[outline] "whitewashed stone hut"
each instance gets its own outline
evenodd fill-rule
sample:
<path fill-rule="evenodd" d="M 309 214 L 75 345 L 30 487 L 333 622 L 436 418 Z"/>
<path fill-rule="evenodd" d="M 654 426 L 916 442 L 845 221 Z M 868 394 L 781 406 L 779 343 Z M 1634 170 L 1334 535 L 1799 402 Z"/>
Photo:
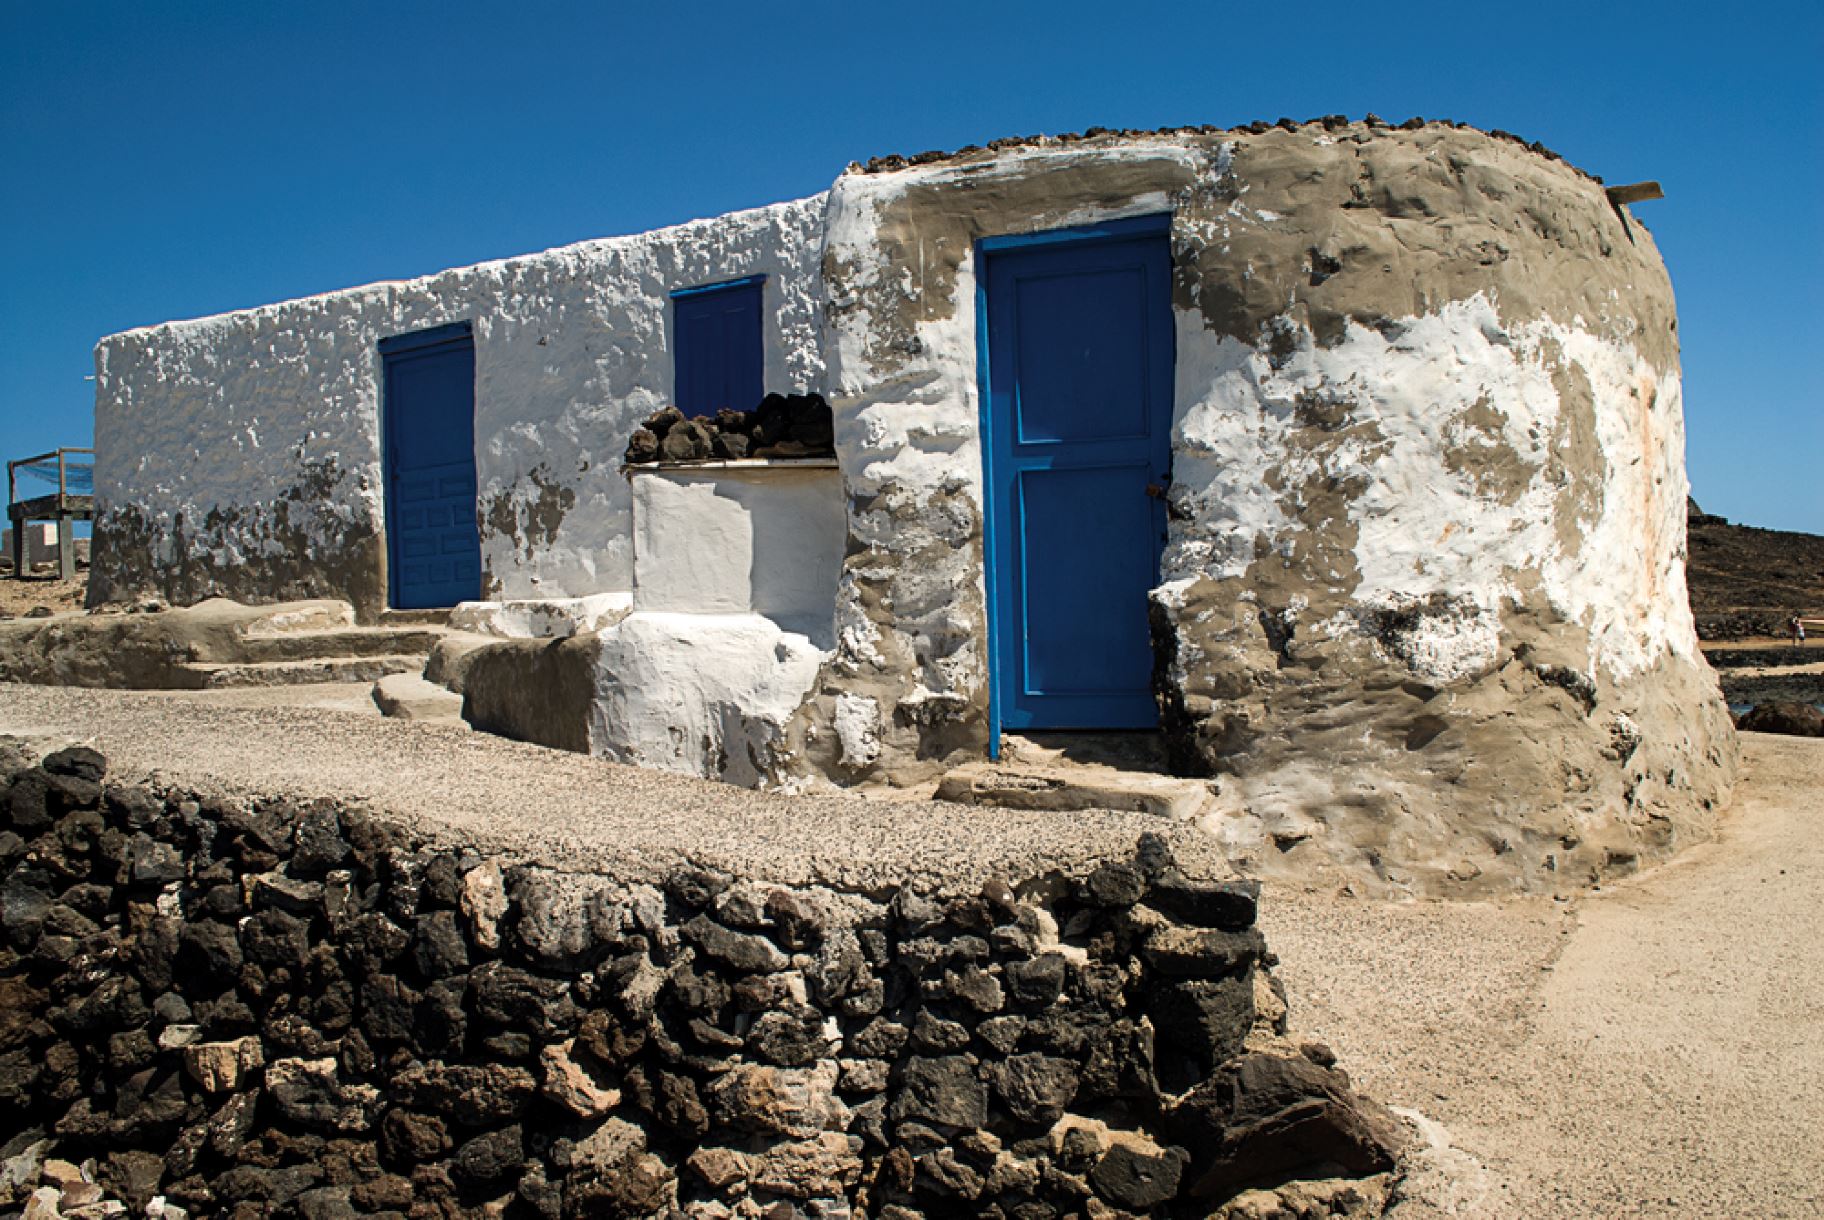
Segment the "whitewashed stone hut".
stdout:
<path fill-rule="evenodd" d="M 1163 728 L 1176 771 L 1217 776 L 1240 850 L 1320 856 L 1406 878 L 1549 877 L 1623 867 L 1704 831 L 1732 776 L 1734 740 L 1685 601 L 1683 428 L 1673 294 L 1650 235 L 1599 183 L 1537 146 L 1453 125 L 1324 122 L 1039 139 L 852 167 L 816 197 L 646 233 L 107 338 L 98 349 L 95 599 L 344 597 L 370 620 L 392 606 L 454 606 L 470 625 L 561 621 L 587 629 L 537 664 L 568 666 L 564 743 L 625 760 L 759 784 L 915 779 L 993 750 L 1003 730 Z M 822 393 L 834 409 L 834 456 L 622 470 L 629 435 L 660 407 L 750 406 L 760 392 Z"/>

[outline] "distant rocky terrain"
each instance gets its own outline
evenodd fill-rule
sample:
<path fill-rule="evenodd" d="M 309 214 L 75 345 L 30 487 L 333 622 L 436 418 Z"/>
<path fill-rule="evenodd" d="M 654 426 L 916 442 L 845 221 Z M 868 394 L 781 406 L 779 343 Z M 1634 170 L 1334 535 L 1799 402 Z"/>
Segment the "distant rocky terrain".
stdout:
<path fill-rule="evenodd" d="M 1824 617 L 1824 536 L 1734 524 L 1723 517 L 1705 514 L 1693 499 L 1688 506 L 1688 539 L 1687 584 L 1700 638 L 1707 641 L 1787 635 L 1787 620 L 1795 613 Z"/>

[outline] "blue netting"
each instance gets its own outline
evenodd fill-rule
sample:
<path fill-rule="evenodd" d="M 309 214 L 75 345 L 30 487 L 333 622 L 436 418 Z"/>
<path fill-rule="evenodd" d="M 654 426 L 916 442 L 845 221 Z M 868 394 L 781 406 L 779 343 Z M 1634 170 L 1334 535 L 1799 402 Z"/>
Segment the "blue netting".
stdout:
<path fill-rule="evenodd" d="M 59 482 L 58 461 L 53 458 L 16 466 L 13 470 L 18 484 L 17 495 L 22 499 L 45 494 L 54 494 Z M 67 494 L 78 495 L 92 495 L 94 490 L 93 459 L 87 455 L 69 455 L 64 458 L 64 487 Z M 42 491 L 36 485 L 41 482 L 45 485 Z"/>

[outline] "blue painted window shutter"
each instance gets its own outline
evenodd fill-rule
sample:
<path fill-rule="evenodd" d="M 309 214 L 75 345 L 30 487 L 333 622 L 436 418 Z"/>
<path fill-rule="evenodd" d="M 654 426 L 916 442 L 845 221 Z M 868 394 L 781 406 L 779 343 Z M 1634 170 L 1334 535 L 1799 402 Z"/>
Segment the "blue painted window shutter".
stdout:
<path fill-rule="evenodd" d="M 745 411 L 755 409 L 764 393 L 761 311 L 764 276 L 673 291 L 675 403 L 686 416 L 710 415 L 721 409 Z"/>

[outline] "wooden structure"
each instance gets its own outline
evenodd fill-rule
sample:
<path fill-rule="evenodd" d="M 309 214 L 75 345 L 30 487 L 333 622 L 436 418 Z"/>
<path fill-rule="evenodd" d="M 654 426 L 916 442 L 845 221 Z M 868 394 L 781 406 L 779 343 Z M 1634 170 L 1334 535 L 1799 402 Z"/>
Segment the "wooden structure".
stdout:
<path fill-rule="evenodd" d="M 13 529 L 13 569 L 16 580 L 28 574 L 25 526 L 34 521 L 56 521 L 58 531 L 58 564 L 60 580 L 73 580 L 76 573 L 73 522 L 94 519 L 93 472 L 93 448 L 59 448 L 53 452 L 8 462 L 8 496 L 7 517 Z M 23 499 L 17 494 L 20 472 L 50 482 L 50 464 L 55 463 L 56 492 Z M 72 460 L 77 455 L 87 455 L 88 461 Z"/>

